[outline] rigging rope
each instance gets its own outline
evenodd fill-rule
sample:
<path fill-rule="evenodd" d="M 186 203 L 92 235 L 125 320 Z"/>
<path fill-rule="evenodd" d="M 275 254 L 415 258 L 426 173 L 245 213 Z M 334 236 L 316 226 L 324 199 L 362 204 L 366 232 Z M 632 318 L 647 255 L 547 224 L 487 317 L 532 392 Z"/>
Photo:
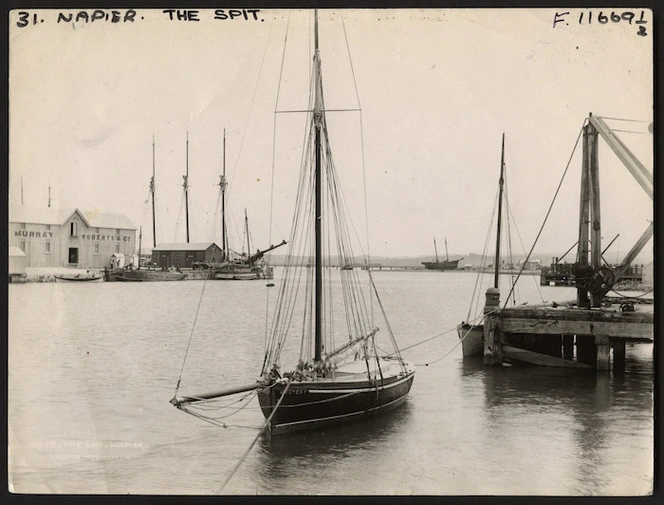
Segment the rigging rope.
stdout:
<path fill-rule="evenodd" d="M 183 372 L 184 367 L 190 347 L 194 332 L 200 308 L 207 281 L 205 278 L 198 303 L 197 308 L 191 330 L 190 335 L 185 354 L 182 364 L 179 376 L 175 390 L 174 397 L 176 396 L 179 389 Z"/>
<path fill-rule="evenodd" d="M 363 118 L 360 98 L 350 49 L 344 20 L 343 11 L 340 11 L 340 16 L 350 65 L 358 106 L 359 114 L 361 151 L 362 169 L 365 213 L 365 229 L 367 246 L 366 263 L 370 269 L 371 261 L 370 241 L 368 219 L 369 221 L 368 210 L 367 185 L 366 178 L 365 155 L 363 131 Z M 373 299 L 371 295 L 371 288 L 369 285 L 369 300 L 371 321 L 371 325 L 374 326 Z"/>
<path fill-rule="evenodd" d="M 506 300 L 509 300 L 515 285 L 524 269 L 534 249 L 547 221 L 562 185 L 571 163 L 572 159 L 582 135 L 587 119 L 583 123 L 578 135 L 572 151 L 560 181 L 557 187 L 550 205 L 548 209 L 543 222 L 538 232 L 531 248 L 525 260 L 523 265 L 518 274 L 517 277 L 512 286 Z M 508 301 L 506 301 L 503 307 L 504 309 Z"/>
<path fill-rule="evenodd" d="M 286 386 L 273 410 L 260 429 L 258 433 L 252 442 L 226 479 L 222 485 L 219 492 L 223 491 L 225 487 L 242 464 L 245 460 L 248 455 L 260 436 L 268 425 L 280 406 L 290 386 L 290 381 L 287 381 Z"/>
<path fill-rule="evenodd" d="M 265 47 L 259 68 L 259 70 L 251 100 L 245 123 L 241 137 L 239 146 L 235 162 L 233 166 L 233 171 L 229 185 L 229 187 L 232 186 L 237 170 L 236 170 L 242 151 L 243 145 L 252 111 L 258 88 L 258 84 L 260 80 L 263 66 L 267 52 L 268 46 L 274 23 L 270 23 L 270 27 L 266 41 Z M 230 194 L 227 199 L 227 204 L 230 199 Z"/>

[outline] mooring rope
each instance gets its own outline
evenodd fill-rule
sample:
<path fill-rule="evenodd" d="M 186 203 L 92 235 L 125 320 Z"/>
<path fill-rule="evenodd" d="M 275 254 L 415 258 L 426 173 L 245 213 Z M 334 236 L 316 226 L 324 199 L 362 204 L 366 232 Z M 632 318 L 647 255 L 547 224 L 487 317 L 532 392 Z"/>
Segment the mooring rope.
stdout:
<path fill-rule="evenodd" d="M 179 376 L 175 390 L 174 397 L 176 396 L 179 389 L 184 368 L 187 357 L 193 337 L 194 332 L 196 325 L 197 320 L 205 289 L 207 281 L 205 278 L 198 303 L 197 308 L 191 330 L 190 335 L 185 354 L 182 364 Z"/>
<path fill-rule="evenodd" d="M 221 487 L 219 491 L 220 493 L 222 491 L 245 460 L 248 455 L 260 436 L 268 425 L 275 414 L 286 394 L 290 386 L 290 381 L 287 381 L 286 386 L 283 391 L 281 396 L 271 413 L 262 426 L 252 442 L 247 449 L 233 469 L 224 482 Z"/>

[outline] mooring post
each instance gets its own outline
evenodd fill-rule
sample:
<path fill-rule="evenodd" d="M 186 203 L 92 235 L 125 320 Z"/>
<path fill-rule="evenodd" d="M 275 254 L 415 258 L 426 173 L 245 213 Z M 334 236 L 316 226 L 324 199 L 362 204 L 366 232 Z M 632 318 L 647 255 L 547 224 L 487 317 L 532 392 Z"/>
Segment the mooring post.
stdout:
<path fill-rule="evenodd" d="M 500 293 L 498 289 L 492 287 L 487 289 L 485 296 L 484 319 L 484 354 L 483 363 L 486 365 L 502 365 L 502 351 L 501 332 L 499 324 L 500 316 Z"/>
<path fill-rule="evenodd" d="M 597 350 L 596 359 L 596 366 L 597 370 L 608 371 L 610 368 L 610 342 L 608 336 L 600 335 L 595 335 L 595 342 Z"/>

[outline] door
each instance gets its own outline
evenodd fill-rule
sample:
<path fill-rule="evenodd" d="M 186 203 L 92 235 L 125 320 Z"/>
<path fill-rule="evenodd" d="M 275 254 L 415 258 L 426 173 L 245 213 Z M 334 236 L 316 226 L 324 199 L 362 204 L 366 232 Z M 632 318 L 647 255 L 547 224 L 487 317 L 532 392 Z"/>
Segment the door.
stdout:
<path fill-rule="evenodd" d="M 78 248 L 69 248 L 68 263 L 71 264 L 77 264 L 78 262 Z"/>

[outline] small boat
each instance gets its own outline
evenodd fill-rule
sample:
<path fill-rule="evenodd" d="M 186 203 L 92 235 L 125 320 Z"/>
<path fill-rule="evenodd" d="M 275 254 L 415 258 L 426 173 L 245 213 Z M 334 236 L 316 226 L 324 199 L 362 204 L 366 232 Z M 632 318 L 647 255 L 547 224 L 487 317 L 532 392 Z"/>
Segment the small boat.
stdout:
<path fill-rule="evenodd" d="M 186 273 L 176 271 L 154 270 L 152 269 L 138 268 L 136 269 L 127 269 L 115 275 L 118 281 L 129 282 L 145 282 L 168 281 L 179 281 L 183 280 L 187 277 Z"/>
<path fill-rule="evenodd" d="M 445 238 L 446 261 L 439 261 L 436 240 L 434 236 L 435 262 L 422 262 L 422 265 L 428 270 L 439 270 L 437 271 L 456 270 L 458 267 L 458 263 L 462 258 L 455 260 L 450 260 L 447 247 L 447 239 Z"/>
<path fill-rule="evenodd" d="M 194 411 L 197 404 L 232 394 L 256 390 L 261 410 L 272 435 L 322 427 L 387 412 L 405 403 L 414 380 L 415 368 L 402 358 L 379 299 L 370 271 L 332 269 L 333 255 L 339 252 L 342 266 L 354 262 L 350 230 L 338 173 L 332 158 L 323 93 L 321 62 L 318 44 L 318 13 L 316 9 L 314 25 L 314 49 L 310 101 L 307 113 L 307 131 L 303 151 L 300 180 L 308 182 L 299 184 L 288 249 L 262 365 L 261 376 L 255 383 L 212 393 L 181 397 L 176 393 L 171 403 L 180 409 L 205 419 L 206 412 L 203 403 L 200 411 Z M 373 296 L 383 318 L 386 337 L 379 341 L 379 329 L 369 308 L 367 296 Z M 286 361 L 292 362 L 289 368 L 282 370 L 282 350 Z M 301 342 L 288 345 L 288 337 L 299 338 Z M 361 286 L 366 275 L 368 290 Z"/>
<path fill-rule="evenodd" d="M 54 274 L 56 281 L 65 282 L 101 282 L 103 279 L 103 275 L 96 273 L 92 272 L 88 272 L 84 273 L 79 272 L 79 273 L 58 274 Z"/>
<path fill-rule="evenodd" d="M 186 278 L 187 274 L 178 270 L 172 271 L 162 269 L 142 268 L 139 261 L 138 267 L 134 268 L 130 266 L 115 274 L 116 280 L 123 282 L 146 282 L 169 281 L 180 281 Z M 140 258 L 142 246 L 142 226 L 139 229 L 139 258 Z"/>

